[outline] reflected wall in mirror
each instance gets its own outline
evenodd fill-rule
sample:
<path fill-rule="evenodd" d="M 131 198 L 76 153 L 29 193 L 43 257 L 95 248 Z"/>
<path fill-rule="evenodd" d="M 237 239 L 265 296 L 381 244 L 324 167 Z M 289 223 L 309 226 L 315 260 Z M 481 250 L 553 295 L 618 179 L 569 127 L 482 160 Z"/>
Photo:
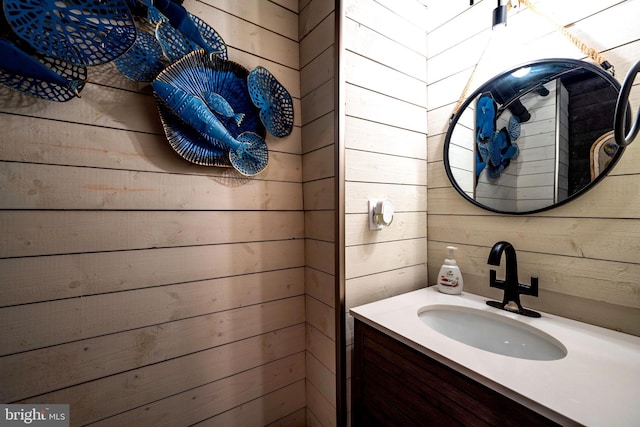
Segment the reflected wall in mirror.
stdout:
<path fill-rule="evenodd" d="M 467 98 L 451 121 L 444 143 L 444 162 L 447 175 L 457 191 L 474 204 L 495 212 L 514 214 L 522 214 L 543 211 L 564 203 L 584 193 L 608 173 L 622 154 L 623 148 L 616 145 L 613 134 L 614 113 L 620 86 L 614 78 L 601 68 L 583 61 L 568 59 L 546 59 L 523 65 L 499 75 L 488 81 Z"/>

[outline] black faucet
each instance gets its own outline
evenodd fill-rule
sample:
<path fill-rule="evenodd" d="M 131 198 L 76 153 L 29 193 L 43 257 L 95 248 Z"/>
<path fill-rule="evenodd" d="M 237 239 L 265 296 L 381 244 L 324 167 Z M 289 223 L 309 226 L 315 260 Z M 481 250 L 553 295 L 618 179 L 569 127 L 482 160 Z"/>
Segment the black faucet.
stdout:
<path fill-rule="evenodd" d="M 505 253 L 506 261 L 506 275 L 505 280 L 496 280 L 496 270 L 490 269 L 490 286 L 504 290 L 503 302 L 493 301 L 485 302 L 490 306 L 521 314 L 530 317 L 541 317 L 541 315 L 535 311 L 523 308 L 520 302 L 520 294 L 538 296 L 538 277 L 531 277 L 531 285 L 529 286 L 519 283 L 518 277 L 516 252 L 514 247 L 509 242 L 503 241 L 498 241 L 491 249 L 488 260 L 488 264 L 499 266 L 503 251 Z M 513 302 L 517 307 L 513 307 Z"/>

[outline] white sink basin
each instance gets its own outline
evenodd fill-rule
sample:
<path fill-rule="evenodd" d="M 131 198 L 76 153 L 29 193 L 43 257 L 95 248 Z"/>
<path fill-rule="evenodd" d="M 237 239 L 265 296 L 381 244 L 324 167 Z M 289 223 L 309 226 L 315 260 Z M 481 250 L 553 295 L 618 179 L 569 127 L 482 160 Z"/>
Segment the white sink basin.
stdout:
<path fill-rule="evenodd" d="M 567 354 L 566 347 L 553 337 L 529 325 L 489 311 L 450 305 L 430 305 L 419 310 L 418 315 L 423 322 L 434 330 L 454 340 L 476 348 L 503 355 L 522 359 L 537 360 L 555 360 L 564 358 Z"/>
<path fill-rule="evenodd" d="M 565 318 L 541 311 L 542 318 L 532 319 L 487 306 L 485 297 L 465 291 L 460 295 L 444 294 L 432 286 L 349 309 L 355 318 L 472 379 L 540 413 L 562 425 L 612 426 L 639 427 L 640 407 L 638 400 L 640 392 L 640 337 L 626 334 Z M 418 315 L 438 317 L 443 313 L 424 313 L 438 309 L 452 312 L 454 323 L 470 335 L 480 334 L 485 348 L 489 327 L 493 334 L 513 343 L 513 337 L 505 338 L 503 332 L 496 332 L 493 325 L 482 327 L 475 324 L 483 316 L 498 317 L 510 327 L 524 329 L 536 336 L 543 342 L 552 343 L 554 356 L 535 360 L 508 356 L 456 341 L 428 326 Z M 471 319 L 464 320 L 465 314 L 470 314 Z M 461 323 L 471 321 L 471 325 Z"/>

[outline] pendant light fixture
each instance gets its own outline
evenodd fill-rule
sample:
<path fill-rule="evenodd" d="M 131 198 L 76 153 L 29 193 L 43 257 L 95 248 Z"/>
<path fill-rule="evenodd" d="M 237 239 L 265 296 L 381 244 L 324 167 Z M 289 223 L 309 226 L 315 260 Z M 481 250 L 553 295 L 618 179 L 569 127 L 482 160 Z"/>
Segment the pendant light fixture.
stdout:
<path fill-rule="evenodd" d="M 507 6 L 501 4 L 502 2 L 501 0 L 497 0 L 497 7 L 493 11 L 493 18 L 492 29 L 496 29 L 496 27 L 500 28 L 506 26 L 507 20 Z"/>

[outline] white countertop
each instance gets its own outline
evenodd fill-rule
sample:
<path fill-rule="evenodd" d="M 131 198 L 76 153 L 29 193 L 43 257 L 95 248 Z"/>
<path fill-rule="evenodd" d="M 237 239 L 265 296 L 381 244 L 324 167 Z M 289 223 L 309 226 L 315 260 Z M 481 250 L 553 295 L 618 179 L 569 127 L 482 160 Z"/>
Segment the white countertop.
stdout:
<path fill-rule="evenodd" d="M 541 312 L 542 318 L 529 318 L 485 305 L 486 298 L 465 292 L 458 296 L 439 293 L 434 286 L 353 308 L 349 312 L 357 319 L 384 332 L 417 350 L 434 358 L 485 385 L 564 425 L 579 424 L 590 426 L 640 426 L 640 337 L 625 334 Z M 554 337 L 566 347 L 568 354 L 562 359 L 550 361 L 527 360 L 492 353 L 460 343 L 433 330 L 418 317 L 418 309 L 435 304 L 457 305 L 494 312 L 532 326 Z"/>

